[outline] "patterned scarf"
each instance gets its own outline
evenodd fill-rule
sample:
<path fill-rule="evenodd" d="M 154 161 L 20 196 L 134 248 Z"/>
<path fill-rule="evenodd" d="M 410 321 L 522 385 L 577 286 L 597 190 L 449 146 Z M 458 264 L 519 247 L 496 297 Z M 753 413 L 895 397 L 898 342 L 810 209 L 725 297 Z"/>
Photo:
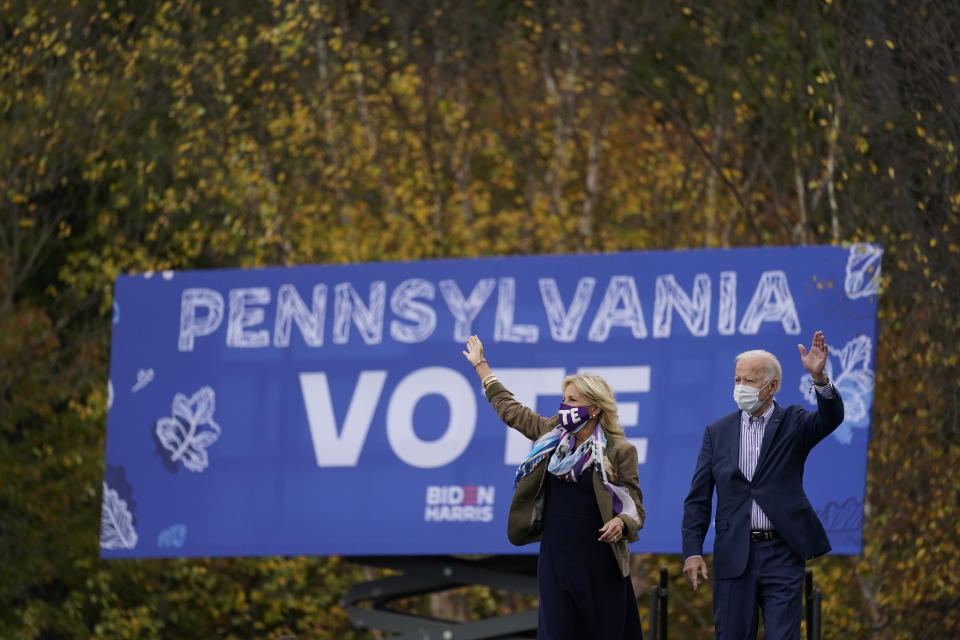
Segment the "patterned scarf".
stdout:
<path fill-rule="evenodd" d="M 626 490 L 610 482 L 603 463 L 606 453 L 607 439 L 603 428 L 596 428 L 591 436 L 574 449 L 575 435 L 559 426 L 543 435 L 535 442 L 530 453 L 518 467 L 515 477 L 515 488 L 522 478 L 530 474 L 537 465 L 549 456 L 548 471 L 556 476 L 569 482 L 576 482 L 583 470 L 591 464 L 596 464 L 601 473 L 603 485 L 612 498 L 614 516 L 624 514 L 638 521 L 639 517 L 635 503 Z"/>

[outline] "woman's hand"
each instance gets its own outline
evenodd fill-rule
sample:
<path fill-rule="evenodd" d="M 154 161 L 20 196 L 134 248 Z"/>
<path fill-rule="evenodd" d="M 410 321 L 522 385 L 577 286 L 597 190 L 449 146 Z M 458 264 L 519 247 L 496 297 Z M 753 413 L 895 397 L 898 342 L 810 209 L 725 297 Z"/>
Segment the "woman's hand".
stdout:
<path fill-rule="evenodd" d="M 483 346 L 481 340 L 475 335 L 473 335 L 468 338 L 466 345 L 466 351 L 461 351 L 473 367 L 475 367 L 484 359 L 483 354 Z"/>
<path fill-rule="evenodd" d="M 622 519 L 616 516 L 612 518 L 599 529 L 601 536 L 597 539 L 602 542 L 614 543 L 621 539 L 623 536 L 625 526 Z"/>
<path fill-rule="evenodd" d="M 466 345 L 466 350 L 462 352 L 464 356 L 471 364 L 479 377 L 483 380 L 490 380 L 494 379 L 492 372 L 484 356 L 483 347 L 482 343 L 478 336 L 473 335 L 468 338 Z"/>

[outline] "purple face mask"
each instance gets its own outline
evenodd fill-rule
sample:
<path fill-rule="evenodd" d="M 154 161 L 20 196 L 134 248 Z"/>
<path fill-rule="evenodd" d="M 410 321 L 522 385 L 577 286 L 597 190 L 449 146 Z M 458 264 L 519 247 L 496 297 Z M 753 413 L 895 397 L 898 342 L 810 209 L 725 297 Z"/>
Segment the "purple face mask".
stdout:
<path fill-rule="evenodd" d="M 571 406 L 561 402 L 558 414 L 560 419 L 559 426 L 564 429 L 571 432 L 575 432 L 582 428 L 591 417 L 587 406 Z"/>

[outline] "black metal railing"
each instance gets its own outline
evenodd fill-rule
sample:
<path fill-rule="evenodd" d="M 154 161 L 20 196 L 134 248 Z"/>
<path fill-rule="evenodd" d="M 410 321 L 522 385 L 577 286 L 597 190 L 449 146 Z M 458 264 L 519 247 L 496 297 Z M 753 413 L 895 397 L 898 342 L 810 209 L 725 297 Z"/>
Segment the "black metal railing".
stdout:
<path fill-rule="evenodd" d="M 389 576 L 353 586 L 341 602 L 355 626 L 406 634 L 398 638 L 437 639 L 456 637 L 475 638 L 533 637 L 537 626 L 537 611 L 533 610 L 467 623 L 462 623 L 416 616 L 393 609 L 389 603 L 396 599 L 435 592 L 470 584 L 480 584 L 503 590 L 532 595 L 537 593 L 535 573 L 536 557 L 518 556 L 494 557 L 475 560 L 447 557 L 411 557 L 367 557 L 354 559 L 364 564 L 390 568 L 404 573 L 397 576 Z M 650 591 L 650 640 L 668 640 L 669 573 L 667 566 L 660 566 L 659 581 Z M 802 608 L 806 624 L 806 640 L 821 640 L 822 622 L 822 589 L 814 585 L 813 570 L 809 568 L 805 570 Z M 357 606 L 362 601 L 372 602 L 370 607 Z"/>
<path fill-rule="evenodd" d="M 451 638 L 477 640 L 497 638 L 535 638 L 539 613 L 534 609 L 466 622 L 413 614 L 394 607 L 393 603 L 400 599 L 427 595 L 464 586 L 480 585 L 503 591 L 532 596 L 537 594 L 536 570 L 538 557 L 525 555 L 506 555 L 471 559 L 448 556 L 374 556 L 352 557 L 353 561 L 364 565 L 391 569 L 400 573 L 353 585 L 340 601 L 355 628 L 375 629 L 396 635 L 393 640 L 447 640 Z"/>
<path fill-rule="evenodd" d="M 814 587 L 813 574 L 813 569 L 807 568 L 805 572 L 804 595 L 804 604 L 806 624 L 806 636 L 807 640 L 821 640 L 822 617 L 822 590 L 818 587 Z"/>
<path fill-rule="evenodd" d="M 668 628 L 668 568 L 661 565 L 660 570 L 659 584 L 652 587 L 650 605 L 650 638 L 653 640 L 667 640 Z"/>

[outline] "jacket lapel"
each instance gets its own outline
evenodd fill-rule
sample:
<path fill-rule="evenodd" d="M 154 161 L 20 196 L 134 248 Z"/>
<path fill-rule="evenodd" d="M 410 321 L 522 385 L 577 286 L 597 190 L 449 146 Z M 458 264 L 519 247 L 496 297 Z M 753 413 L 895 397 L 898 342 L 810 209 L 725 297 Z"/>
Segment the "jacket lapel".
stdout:
<path fill-rule="evenodd" d="M 755 477 L 765 460 L 768 451 L 781 425 L 785 409 L 780 405 L 775 403 L 775 407 L 770 419 L 765 428 L 754 476 Z"/>
<path fill-rule="evenodd" d="M 741 441 L 742 432 L 741 425 L 741 411 L 738 410 L 730 416 L 726 426 L 729 434 L 726 440 L 731 443 L 730 458 L 736 469 L 736 475 L 745 481 L 747 480 L 739 466 Z"/>

